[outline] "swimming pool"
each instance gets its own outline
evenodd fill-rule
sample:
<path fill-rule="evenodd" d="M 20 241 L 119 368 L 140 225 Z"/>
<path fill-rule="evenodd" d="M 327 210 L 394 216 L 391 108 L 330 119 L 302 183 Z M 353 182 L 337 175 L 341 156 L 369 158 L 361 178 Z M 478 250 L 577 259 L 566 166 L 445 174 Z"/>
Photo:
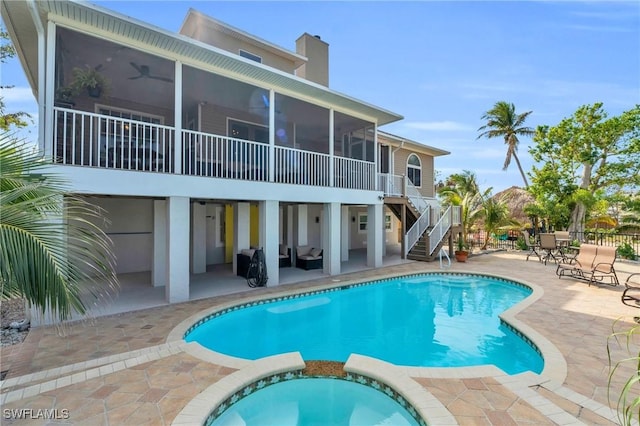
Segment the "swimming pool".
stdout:
<path fill-rule="evenodd" d="M 233 404 L 207 426 L 226 426 L 242 424 L 247 426 L 328 425 L 383 425 L 406 426 L 420 425 L 415 418 L 415 408 L 408 406 L 413 415 L 403 406 L 389 395 L 380 390 L 351 381 L 327 378 L 298 378 L 266 386 L 264 381 L 258 383 L 264 386 Z"/>
<path fill-rule="evenodd" d="M 459 367 L 492 364 L 511 375 L 525 371 L 541 372 L 544 362 L 537 348 L 500 319 L 499 314 L 526 298 L 531 292 L 530 288 L 518 283 L 493 277 L 471 274 L 435 273 L 396 278 L 315 292 L 306 295 L 283 297 L 273 301 L 260 301 L 215 313 L 199 321 L 185 333 L 185 341 L 195 341 L 214 351 L 240 358 L 255 359 L 274 354 L 297 351 L 306 359 L 345 361 L 351 353 L 359 353 L 398 365 L 432 367 Z"/>

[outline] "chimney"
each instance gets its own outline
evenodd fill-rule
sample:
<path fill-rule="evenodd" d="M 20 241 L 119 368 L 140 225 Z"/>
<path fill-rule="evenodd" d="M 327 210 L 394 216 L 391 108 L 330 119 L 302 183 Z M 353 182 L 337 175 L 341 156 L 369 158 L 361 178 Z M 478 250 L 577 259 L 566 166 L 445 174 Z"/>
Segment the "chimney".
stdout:
<path fill-rule="evenodd" d="M 309 34 L 305 33 L 296 40 L 296 53 L 304 56 L 308 58 L 307 62 L 296 69 L 296 75 L 300 77 L 328 87 L 329 80 L 328 61 L 329 63 L 328 52 L 329 45 L 325 42 L 317 35 L 313 36 Z"/>

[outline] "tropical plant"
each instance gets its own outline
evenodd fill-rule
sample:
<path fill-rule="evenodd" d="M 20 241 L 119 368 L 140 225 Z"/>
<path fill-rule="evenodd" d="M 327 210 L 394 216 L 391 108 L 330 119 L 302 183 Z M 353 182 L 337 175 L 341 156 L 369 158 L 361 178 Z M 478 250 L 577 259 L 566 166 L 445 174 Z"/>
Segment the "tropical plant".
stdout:
<path fill-rule="evenodd" d="M 503 170 L 507 170 L 511 162 L 512 157 L 516 162 L 517 166 L 523 179 L 526 189 L 529 185 L 517 154 L 519 141 L 518 136 L 531 136 L 535 133 L 532 128 L 524 126 L 525 121 L 532 111 L 525 112 L 520 114 L 516 113 L 514 104 L 503 101 L 499 101 L 488 111 L 482 116 L 482 120 L 486 120 L 486 124 L 482 126 L 477 130 L 481 132 L 477 139 L 484 137 L 489 138 L 493 138 L 502 137 L 507 147 L 507 152 L 503 168 Z"/>
<path fill-rule="evenodd" d="M 73 69 L 73 80 L 69 86 L 69 87 L 74 95 L 78 95 L 86 90 L 90 92 L 96 92 L 94 96 L 99 97 L 101 93 L 107 93 L 110 87 L 109 83 L 106 77 L 99 72 L 100 67 L 93 67 L 87 66 L 84 68 L 79 68 L 77 67 Z"/>
<path fill-rule="evenodd" d="M 617 407 L 618 419 L 621 425 L 626 426 L 637 424 L 640 419 L 640 351 L 638 348 L 638 337 L 640 337 L 640 325 L 633 325 L 629 328 L 621 330 L 617 330 L 618 324 L 623 322 L 617 319 L 612 328 L 613 330 L 607 340 L 607 353 L 609 362 L 608 395 L 610 401 L 612 398 L 612 391 L 617 392 L 618 390 L 612 388 L 621 380 L 618 376 L 622 375 L 624 382 L 617 398 Z M 620 360 L 614 363 L 614 350 L 616 346 L 623 348 L 627 356 Z M 639 317 L 634 317 L 635 322 L 640 321 Z"/>
<path fill-rule="evenodd" d="M 23 298 L 36 309 L 35 313 L 47 317 L 56 322 L 70 319 L 73 313 L 86 314 L 89 307 L 107 297 L 117 289 L 111 241 L 98 225 L 105 213 L 80 197 L 67 194 L 65 183 L 62 179 L 45 171 L 48 163 L 41 159 L 34 148 L 4 132 L 0 136 L 0 233 L 0 297 L 4 299 L 15 297 Z"/>
<path fill-rule="evenodd" d="M 457 240 L 457 253 L 466 252 L 468 251 L 469 247 L 468 245 L 462 237 L 459 237 Z"/>
<path fill-rule="evenodd" d="M 442 197 L 444 205 L 461 206 L 462 237 L 466 243 L 466 236 L 472 226 L 479 218 L 481 214 L 481 208 L 483 200 L 491 192 L 492 188 L 480 193 L 475 174 L 465 169 L 462 174 L 453 174 L 447 180 L 447 186 L 440 189 L 438 195 Z"/>
<path fill-rule="evenodd" d="M 515 226 L 519 225 L 518 222 L 509 217 L 509 211 L 506 204 L 488 196 L 482 203 L 481 214 L 484 220 L 484 228 L 487 235 L 495 234 L 500 227 L 511 225 L 509 226 Z M 487 237 L 481 250 L 486 250 L 489 240 Z"/>

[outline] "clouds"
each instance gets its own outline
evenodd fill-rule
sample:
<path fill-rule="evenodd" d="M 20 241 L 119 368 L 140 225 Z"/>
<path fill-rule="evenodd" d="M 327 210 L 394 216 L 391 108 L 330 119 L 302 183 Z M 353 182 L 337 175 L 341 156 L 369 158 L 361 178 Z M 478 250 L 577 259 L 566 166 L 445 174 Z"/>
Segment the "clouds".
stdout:
<path fill-rule="evenodd" d="M 6 104 L 12 103 L 21 104 L 34 103 L 36 100 L 30 87 L 11 87 L 13 88 L 0 89 L 0 96 L 2 96 Z"/>

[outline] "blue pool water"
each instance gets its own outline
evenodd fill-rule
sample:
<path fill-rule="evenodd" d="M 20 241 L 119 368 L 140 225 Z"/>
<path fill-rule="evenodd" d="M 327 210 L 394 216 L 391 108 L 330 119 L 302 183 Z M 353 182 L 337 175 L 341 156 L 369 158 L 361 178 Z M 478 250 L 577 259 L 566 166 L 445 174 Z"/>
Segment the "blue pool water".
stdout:
<path fill-rule="evenodd" d="M 538 373 L 542 371 L 543 361 L 539 353 L 501 321 L 498 315 L 525 298 L 531 293 L 530 289 L 494 278 L 474 275 L 433 274 L 399 278 L 382 282 L 285 300 L 260 304 L 229 312 L 210 319 L 187 334 L 185 340 L 198 342 L 209 349 L 239 358 L 254 359 L 286 352 L 299 351 L 305 360 L 322 360 L 345 361 L 352 352 L 381 359 L 398 365 L 436 367 L 454 367 L 493 364 L 511 375 L 529 370 Z"/>
<path fill-rule="evenodd" d="M 306 378 L 286 381 L 265 387 L 236 402 L 211 423 L 212 426 L 244 425 L 249 426 L 284 426 L 303 425 L 307 426 L 348 425 L 382 425 L 405 426 L 418 425 L 417 421 L 397 402 L 380 391 L 358 383 L 335 379 L 317 378 Z"/>

